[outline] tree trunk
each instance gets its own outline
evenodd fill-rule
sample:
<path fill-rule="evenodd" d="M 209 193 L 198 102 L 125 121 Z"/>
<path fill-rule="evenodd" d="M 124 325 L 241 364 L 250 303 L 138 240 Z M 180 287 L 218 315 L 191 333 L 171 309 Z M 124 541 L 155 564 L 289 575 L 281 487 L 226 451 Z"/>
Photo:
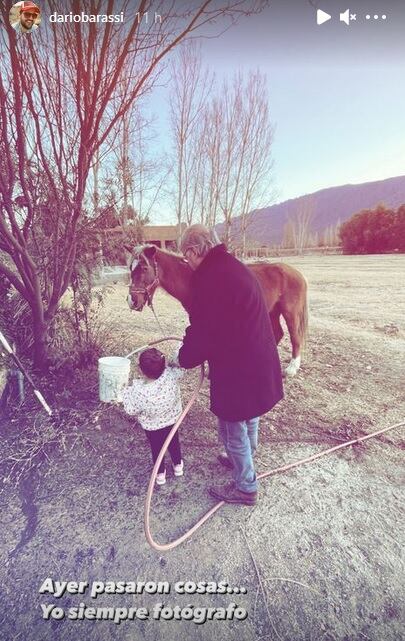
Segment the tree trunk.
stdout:
<path fill-rule="evenodd" d="M 41 316 L 33 311 L 33 326 L 34 348 L 33 362 L 34 368 L 42 372 L 46 372 L 48 368 L 49 364 L 48 349 L 47 340 L 48 324 L 44 322 L 45 321 L 39 317 Z"/>
<path fill-rule="evenodd" d="M 246 254 L 246 222 L 245 215 L 242 215 L 242 259 L 244 259 Z"/>
<path fill-rule="evenodd" d="M 231 225 L 231 221 L 226 216 L 225 221 L 225 225 L 224 242 L 227 248 L 230 248 Z"/>

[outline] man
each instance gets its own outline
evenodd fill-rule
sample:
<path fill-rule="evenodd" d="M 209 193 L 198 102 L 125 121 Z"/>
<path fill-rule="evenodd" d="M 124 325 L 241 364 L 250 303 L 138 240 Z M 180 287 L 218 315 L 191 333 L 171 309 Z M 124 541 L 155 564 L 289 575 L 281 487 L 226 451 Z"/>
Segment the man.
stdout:
<path fill-rule="evenodd" d="M 39 25 L 35 23 L 40 14 L 40 10 L 37 5 L 30 1 L 24 1 L 19 8 L 20 10 L 20 17 L 19 21 L 12 24 L 13 29 L 21 33 L 29 33 L 37 29 Z"/>
<path fill-rule="evenodd" d="M 257 498 L 257 482 L 253 459 L 257 444 L 259 420 L 260 416 L 270 410 L 283 396 L 280 362 L 268 313 L 260 286 L 251 271 L 229 253 L 214 232 L 201 225 L 194 225 L 186 229 L 181 240 L 181 251 L 194 272 L 192 279 L 193 297 L 189 314 L 190 324 L 186 331 L 178 357 L 180 367 L 193 368 L 208 360 L 210 380 L 210 409 L 218 418 L 219 434 L 225 448 L 234 477 L 234 483 L 208 488 L 211 495 L 226 502 L 255 505 Z"/>

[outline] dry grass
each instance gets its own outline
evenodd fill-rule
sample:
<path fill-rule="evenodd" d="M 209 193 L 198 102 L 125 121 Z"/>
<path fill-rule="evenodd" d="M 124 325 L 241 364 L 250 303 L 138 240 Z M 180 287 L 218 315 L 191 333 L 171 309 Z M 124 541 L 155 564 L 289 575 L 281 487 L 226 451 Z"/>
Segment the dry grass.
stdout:
<path fill-rule="evenodd" d="M 2 632 L 7 639 L 78 641 L 124 641 L 184 638 L 207 640 L 358 641 L 362 639 L 397 641 L 403 634 L 401 533 L 404 511 L 400 490 L 404 442 L 400 430 L 290 472 L 263 481 L 256 509 L 226 506 L 186 544 L 164 556 L 149 549 L 143 536 L 143 504 L 150 467 L 149 452 L 142 431 L 118 409 L 97 406 L 95 373 L 82 376 L 82 388 L 65 401 L 69 407 L 70 435 L 76 430 L 80 438 L 59 450 L 37 483 L 29 506 L 22 491 L 9 486 L 0 498 L 5 513 L 2 552 Z M 260 472 L 302 458 L 329 446 L 401 420 L 404 416 L 403 375 L 405 327 L 401 279 L 405 269 L 405 256 L 346 257 L 333 256 L 284 259 L 302 270 L 310 283 L 310 337 L 301 373 L 285 385 L 285 400 L 263 419 L 257 465 Z M 152 620 L 115 625 L 107 622 L 45 622 L 40 619 L 39 603 L 52 601 L 36 595 L 40 583 L 46 576 L 67 580 L 227 580 L 231 586 L 246 586 L 246 596 L 170 595 L 165 598 L 120 596 L 100 598 L 98 605 L 152 605 L 161 599 L 173 605 L 220 606 L 235 600 L 250 612 L 245 622 L 219 621 L 198 626 L 186 621 L 157 622 Z M 227 476 L 215 461 L 216 448 L 215 421 L 207 409 L 207 386 L 181 428 L 186 470 L 185 478 L 176 480 L 170 474 L 167 485 L 156 492 L 153 504 L 153 530 L 158 540 L 173 538 L 195 521 L 212 503 L 205 490 L 210 482 Z M 126 288 L 118 285 L 109 299 L 104 313 L 118 355 L 161 336 L 150 310 L 131 314 L 125 304 Z M 159 291 L 155 308 L 168 334 L 181 336 L 188 319 L 178 304 Z M 183 388 L 185 399 L 195 385 L 196 373 L 188 373 Z M 289 344 L 285 338 L 280 350 L 283 362 L 289 361 Z M 70 596 L 69 605 L 78 605 L 80 597 Z M 34 523 L 28 537 L 26 523 Z M 17 554 L 8 555 L 22 541 Z M 67 608 L 66 598 L 57 603 Z"/>

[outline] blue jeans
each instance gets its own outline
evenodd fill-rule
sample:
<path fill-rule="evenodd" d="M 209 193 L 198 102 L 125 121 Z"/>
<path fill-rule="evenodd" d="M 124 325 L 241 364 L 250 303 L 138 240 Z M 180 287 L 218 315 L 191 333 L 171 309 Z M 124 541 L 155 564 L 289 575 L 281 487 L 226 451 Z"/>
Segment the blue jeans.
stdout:
<path fill-rule="evenodd" d="M 248 420 L 235 422 L 226 421 L 222 419 L 218 418 L 218 423 L 219 435 L 224 445 L 226 452 L 234 467 L 233 472 L 234 481 L 237 489 L 246 492 L 253 492 L 257 491 L 257 483 L 253 460 L 253 456 L 257 447 L 258 437 L 259 417 Z"/>

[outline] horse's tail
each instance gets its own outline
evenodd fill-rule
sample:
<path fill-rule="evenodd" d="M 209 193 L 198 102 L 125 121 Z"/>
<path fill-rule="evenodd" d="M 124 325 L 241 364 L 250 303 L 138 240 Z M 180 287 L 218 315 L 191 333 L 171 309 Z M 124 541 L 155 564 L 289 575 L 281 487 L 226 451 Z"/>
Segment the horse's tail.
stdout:
<path fill-rule="evenodd" d="M 303 298 L 300 311 L 299 310 L 298 329 L 302 348 L 304 351 L 308 337 L 308 304 L 307 287 L 307 283 L 305 279 L 305 285 L 303 293 Z"/>

